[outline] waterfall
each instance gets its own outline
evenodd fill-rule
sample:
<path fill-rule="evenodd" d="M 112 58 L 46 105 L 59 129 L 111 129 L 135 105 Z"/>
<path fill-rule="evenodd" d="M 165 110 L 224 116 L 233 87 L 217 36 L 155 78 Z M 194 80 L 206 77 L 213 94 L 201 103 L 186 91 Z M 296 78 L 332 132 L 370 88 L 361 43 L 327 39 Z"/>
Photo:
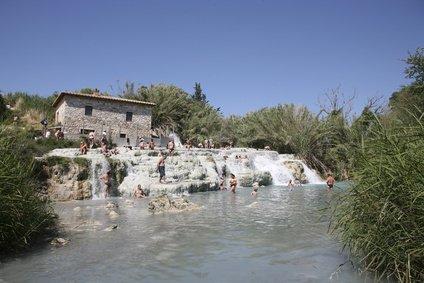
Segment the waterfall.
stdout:
<path fill-rule="evenodd" d="M 106 174 L 109 169 L 110 171 L 110 165 L 105 157 L 101 154 L 94 156 L 87 155 L 89 156 L 87 156 L 91 161 L 90 175 L 91 177 L 92 199 L 103 199 L 104 197 L 103 185 L 102 184 L 100 178 L 102 175 Z"/>
<path fill-rule="evenodd" d="M 174 143 L 176 148 L 182 148 L 183 146 L 179 137 L 175 132 L 171 132 L 173 133 L 170 133 L 169 138 L 173 139 Z"/>
<path fill-rule="evenodd" d="M 264 171 L 270 173 L 273 179 L 273 185 L 285 185 L 290 181 L 288 180 L 294 179 L 293 174 L 289 170 L 289 169 L 280 163 L 279 159 L 275 160 L 268 155 L 263 155 L 259 156 L 255 156 L 253 160 L 253 164 L 255 168 L 259 171 Z"/>
<path fill-rule="evenodd" d="M 244 148 L 235 148 L 223 150 L 194 149 L 190 150 L 179 150 L 178 155 L 170 156 L 166 163 L 166 176 L 169 183 L 164 185 L 158 183 L 159 176 L 156 170 L 158 158 L 153 151 L 145 150 L 130 150 L 126 148 L 118 148 L 119 154 L 106 158 L 96 149 L 90 150 L 87 155 L 78 155 L 78 149 L 57 149 L 50 152 L 47 156 L 59 156 L 71 158 L 79 157 L 90 160 L 90 173 L 87 182 L 91 183 L 92 199 L 104 199 L 104 184 L 99 178 L 111 169 L 110 160 L 116 161 L 118 166 L 122 171 L 122 165 L 125 165 L 126 175 L 116 189 L 123 195 L 127 196 L 131 195 L 135 187 L 140 184 L 146 190 L 152 193 L 152 195 L 162 193 L 166 191 L 170 193 L 201 190 L 211 190 L 218 187 L 219 177 L 225 172 L 227 176 L 231 173 L 235 174 L 242 184 L 247 187 L 252 186 L 254 181 L 262 181 L 270 185 L 270 174 L 273 185 L 284 186 L 291 180 L 297 179 L 304 183 L 324 183 L 316 172 L 308 167 L 304 161 L 297 159 L 292 155 L 279 154 L 274 151 L 267 151 Z M 177 146 L 181 144 L 177 135 L 172 134 Z"/>
<path fill-rule="evenodd" d="M 299 161 L 302 165 L 304 169 L 304 172 L 307 178 L 309 183 L 314 184 L 324 183 L 324 182 L 321 178 L 316 172 L 316 171 L 309 168 L 303 161 L 299 160 Z"/>

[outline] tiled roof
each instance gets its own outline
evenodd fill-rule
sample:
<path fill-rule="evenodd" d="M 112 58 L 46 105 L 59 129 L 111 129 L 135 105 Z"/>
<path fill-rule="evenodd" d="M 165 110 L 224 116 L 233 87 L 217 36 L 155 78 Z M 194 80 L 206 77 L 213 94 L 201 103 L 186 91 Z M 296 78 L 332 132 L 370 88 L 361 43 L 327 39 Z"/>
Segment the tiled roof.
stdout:
<path fill-rule="evenodd" d="M 102 94 L 88 94 L 69 92 L 61 92 L 58 97 L 57 97 L 53 103 L 53 107 L 54 107 L 59 103 L 62 98 L 68 95 L 70 96 L 74 96 L 83 97 L 102 100 L 107 100 L 120 102 L 129 103 L 140 104 L 149 106 L 153 106 L 156 104 L 155 103 L 126 99 L 117 97 L 101 95 Z"/>

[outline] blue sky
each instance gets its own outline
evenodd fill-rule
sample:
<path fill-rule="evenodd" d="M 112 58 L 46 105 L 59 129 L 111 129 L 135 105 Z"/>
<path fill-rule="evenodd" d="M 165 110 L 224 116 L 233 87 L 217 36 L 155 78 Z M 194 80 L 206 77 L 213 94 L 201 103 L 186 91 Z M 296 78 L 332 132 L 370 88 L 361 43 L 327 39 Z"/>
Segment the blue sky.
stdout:
<path fill-rule="evenodd" d="M 262 107 L 283 103 L 303 104 L 316 111 L 318 107 L 318 97 L 328 90 L 340 86 L 346 94 L 357 93 L 355 110 L 359 110 L 369 97 L 377 95 L 388 96 L 401 85 L 409 82 L 403 77 L 404 59 L 409 52 L 424 44 L 424 0 L 348 0 L 236 1 L 163 1 L 159 0 L 137 1 L 98 1 L 92 0 L 54 1 L 40 0 L 34 1 L 0 0 L 0 88 L 3 92 L 22 91 L 44 95 L 63 90 L 75 90 L 85 87 L 96 87 L 103 91 L 114 92 L 127 80 L 146 85 L 158 83 L 176 84 L 191 93 L 195 82 L 200 82 L 211 103 L 220 107 L 225 115 L 242 114 Z"/>

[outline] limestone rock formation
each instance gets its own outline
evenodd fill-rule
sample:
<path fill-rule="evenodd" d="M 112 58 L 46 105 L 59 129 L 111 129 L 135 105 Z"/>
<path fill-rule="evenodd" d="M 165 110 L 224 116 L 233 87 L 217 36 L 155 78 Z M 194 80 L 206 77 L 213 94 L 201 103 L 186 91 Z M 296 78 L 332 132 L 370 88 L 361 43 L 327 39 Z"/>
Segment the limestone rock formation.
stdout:
<path fill-rule="evenodd" d="M 43 193 L 49 196 L 53 199 L 61 201 L 91 199 L 92 195 L 92 186 L 88 179 L 89 177 L 89 161 L 85 159 L 74 159 L 62 157 L 51 157 L 46 159 L 37 161 L 40 169 L 40 178 L 44 186 L 44 191 Z"/>
<path fill-rule="evenodd" d="M 45 194 L 56 200 L 84 199 L 91 198 L 96 199 L 105 197 L 106 187 L 102 178 L 107 172 L 111 171 L 110 194 L 115 196 L 131 197 L 136 187 L 140 185 L 146 194 L 153 197 L 166 193 L 179 194 L 218 190 L 222 177 L 227 183 L 230 173 L 235 174 L 239 182 L 239 186 L 250 187 L 257 181 L 260 186 L 275 185 L 286 185 L 290 179 L 297 179 L 302 183 L 307 183 L 311 178 L 316 182 L 320 179 L 315 172 L 306 167 L 301 160 L 297 160 L 291 155 L 280 155 L 274 151 L 267 151 L 244 148 L 220 149 L 194 149 L 188 150 L 178 148 L 173 155 L 166 158 L 166 183 L 159 183 L 159 174 L 157 170 L 158 155 L 161 150 L 131 150 L 127 148 L 118 148 L 119 153 L 106 158 L 96 149 L 89 150 L 87 155 L 78 155 L 78 149 L 58 149 L 54 150 L 40 160 L 45 177 Z"/>
<path fill-rule="evenodd" d="M 173 199 L 168 196 L 168 195 L 165 194 L 157 196 L 148 203 L 148 210 L 154 213 L 169 212 L 177 212 L 188 211 L 192 210 L 199 209 L 199 206 L 191 202 L 184 198 L 178 197 Z"/>
<path fill-rule="evenodd" d="M 297 161 L 288 160 L 284 161 L 283 162 L 283 163 L 291 172 L 294 178 L 304 184 L 308 182 L 307 178 L 304 172 L 304 168 L 301 162 Z"/>
<path fill-rule="evenodd" d="M 68 239 L 60 238 L 62 237 L 56 237 L 58 238 L 54 238 L 50 243 L 52 243 L 50 244 L 56 247 L 62 247 L 66 245 L 70 242 Z"/>

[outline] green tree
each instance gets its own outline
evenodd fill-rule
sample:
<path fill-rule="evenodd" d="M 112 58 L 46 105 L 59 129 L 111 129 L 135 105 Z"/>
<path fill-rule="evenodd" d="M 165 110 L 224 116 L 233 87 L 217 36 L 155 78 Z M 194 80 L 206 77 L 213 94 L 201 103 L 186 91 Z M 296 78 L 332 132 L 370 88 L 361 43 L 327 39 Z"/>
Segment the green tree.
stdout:
<path fill-rule="evenodd" d="M 152 126 L 157 130 L 159 134 L 165 135 L 172 131 L 174 131 L 180 134 L 182 131 L 183 125 L 183 121 L 187 119 L 189 112 L 190 96 L 182 89 L 173 85 L 157 84 L 159 85 L 143 86 L 140 87 L 135 94 L 126 93 L 122 96 L 125 98 L 133 99 L 156 103 L 152 110 Z"/>
<path fill-rule="evenodd" d="M 424 48 L 422 47 L 416 49 L 415 53 L 410 53 L 408 57 L 405 61 L 408 65 L 408 66 L 405 70 L 406 77 L 412 79 L 413 79 L 415 84 L 424 84 Z"/>
<path fill-rule="evenodd" d="M 203 91 L 200 84 L 196 82 L 194 88 L 194 94 L 192 96 L 194 100 L 199 101 L 205 103 L 207 103 L 206 96 L 203 92 Z"/>
<path fill-rule="evenodd" d="M 8 110 L 2 94 L 0 94 L 0 121 L 2 121 L 6 118 L 7 114 L 7 110 Z"/>

